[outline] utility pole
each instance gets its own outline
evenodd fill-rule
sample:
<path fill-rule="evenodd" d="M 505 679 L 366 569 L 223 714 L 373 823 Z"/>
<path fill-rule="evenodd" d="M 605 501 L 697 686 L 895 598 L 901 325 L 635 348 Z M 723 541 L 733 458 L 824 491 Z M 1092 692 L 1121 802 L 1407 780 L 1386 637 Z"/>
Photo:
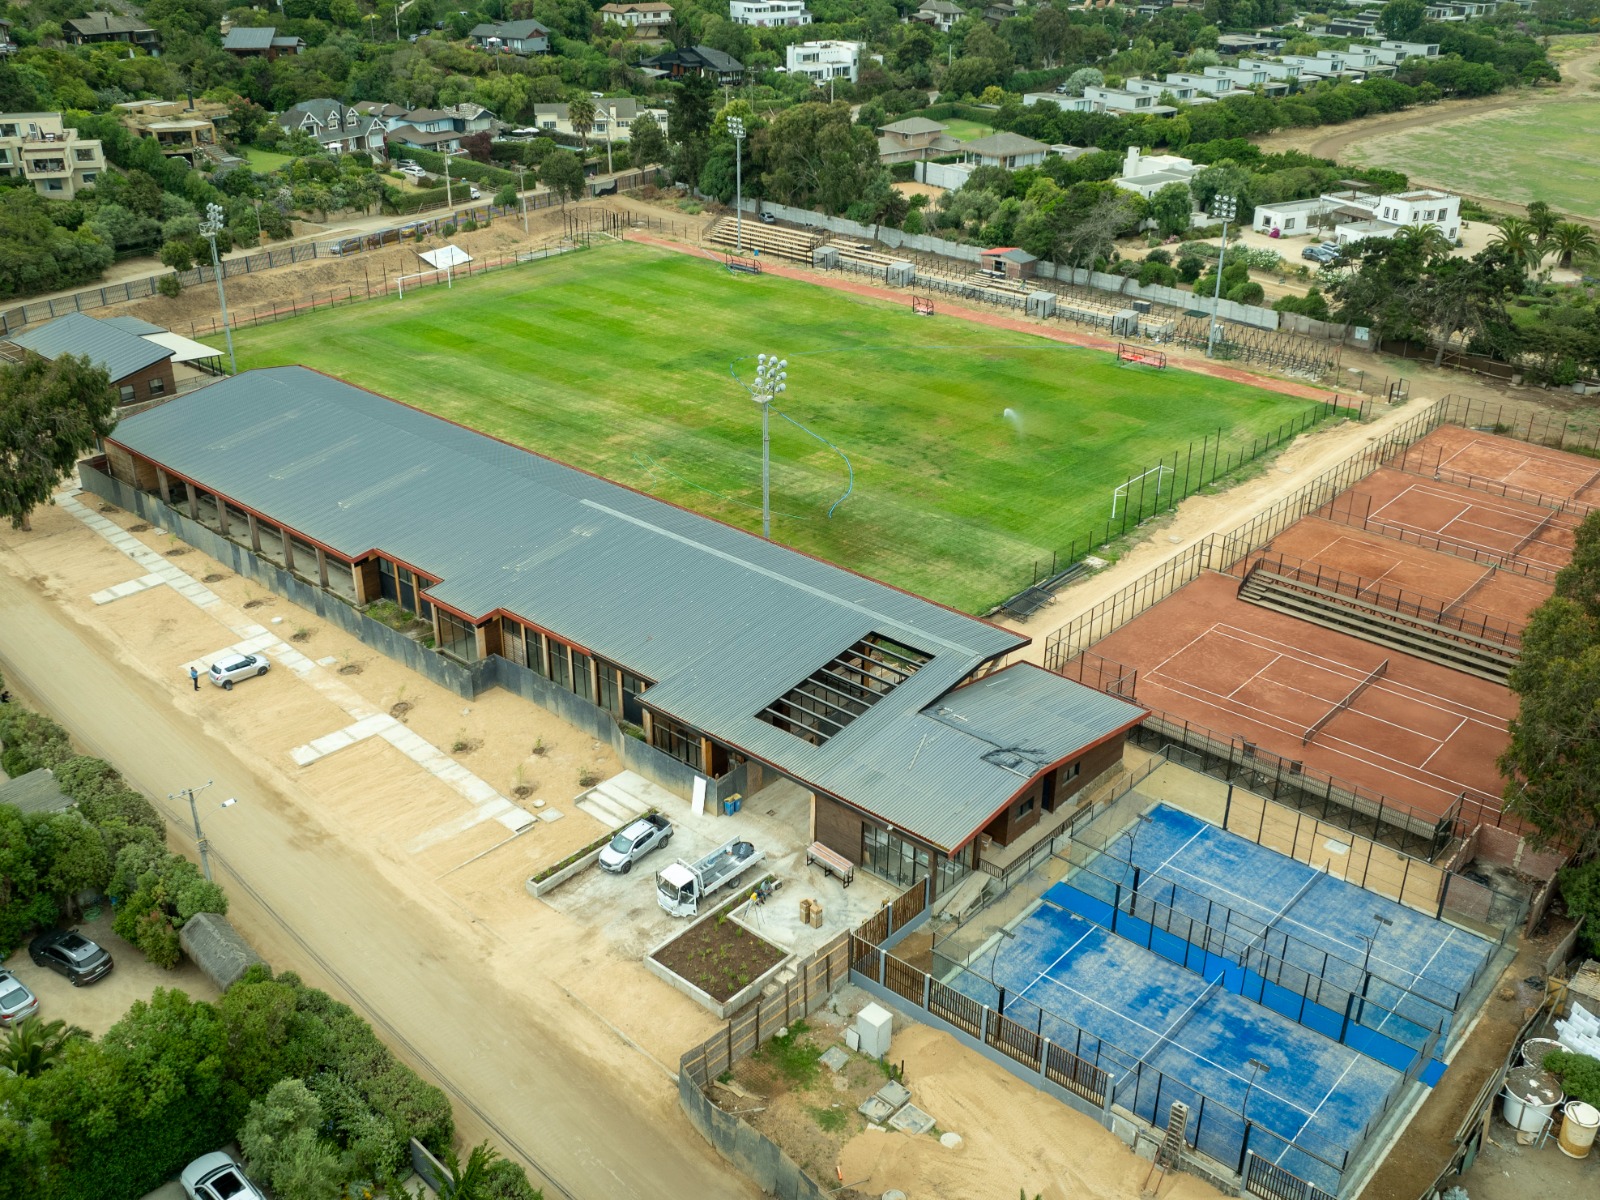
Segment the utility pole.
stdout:
<path fill-rule="evenodd" d="M 742 255 L 742 142 L 745 135 L 745 129 L 742 117 L 730 116 L 726 119 L 728 131 L 735 141 L 736 151 L 736 251 Z"/>
<path fill-rule="evenodd" d="M 447 189 L 447 207 L 453 220 L 453 195 L 451 187 L 450 168 L 450 155 L 444 154 L 445 174 Z"/>
<path fill-rule="evenodd" d="M 519 186 L 519 197 L 521 204 L 524 227 L 525 237 L 529 236 L 529 228 L 525 188 L 525 164 L 518 164 Z"/>
<path fill-rule="evenodd" d="M 213 781 L 209 780 L 198 788 L 188 788 L 176 793 L 169 793 L 168 799 L 187 798 L 190 805 L 196 841 L 205 878 L 209 881 L 214 880 L 209 863 L 208 845 L 202 831 L 195 797 L 197 793 L 212 786 Z"/>

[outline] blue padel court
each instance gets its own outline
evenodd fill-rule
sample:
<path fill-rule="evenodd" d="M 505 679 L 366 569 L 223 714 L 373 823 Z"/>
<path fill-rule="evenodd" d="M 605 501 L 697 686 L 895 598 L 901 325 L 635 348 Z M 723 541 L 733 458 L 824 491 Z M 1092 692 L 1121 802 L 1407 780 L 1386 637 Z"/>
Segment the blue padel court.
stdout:
<path fill-rule="evenodd" d="M 1113 1102 L 1159 1127 L 1165 1125 L 1174 1100 L 1190 1106 L 1188 1139 L 1200 1150 L 1230 1167 L 1241 1167 L 1247 1150 L 1336 1196 L 1348 1160 L 1405 1082 L 1402 1073 L 1234 993 L 1113 933 L 1099 924 L 1045 901 L 993 946 L 993 985 L 975 974 L 986 966 L 981 956 L 950 984 L 1110 1073 Z"/>
<path fill-rule="evenodd" d="M 1454 1016 L 1494 955 L 1495 943 L 1337 878 L 1167 805 L 1158 805 L 1046 895 L 1047 900 L 1104 924 L 1209 978 L 1222 970 L 1226 987 L 1404 1071 L 1423 1069 L 1430 1084 L 1444 1068 L 1414 1061 L 1441 1053 Z"/>

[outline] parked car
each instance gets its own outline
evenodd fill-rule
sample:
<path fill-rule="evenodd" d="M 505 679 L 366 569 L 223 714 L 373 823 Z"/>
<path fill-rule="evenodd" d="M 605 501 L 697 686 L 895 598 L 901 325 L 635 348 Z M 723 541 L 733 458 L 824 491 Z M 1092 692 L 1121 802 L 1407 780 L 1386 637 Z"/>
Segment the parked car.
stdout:
<path fill-rule="evenodd" d="M 630 872 L 634 862 L 650 852 L 669 843 L 674 832 L 667 817 L 652 813 L 635 820 L 618 831 L 610 843 L 601 850 L 598 861 L 601 868 L 613 873 L 624 874 Z"/>
<path fill-rule="evenodd" d="M 481 190 L 475 186 L 469 186 L 470 199 L 477 200 L 481 199 Z"/>
<path fill-rule="evenodd" d="M 1317 245 L 1305 247 L 1302 251 L 1302 258 L 1322 264 L 1330 262 L 1338 256 L 1340 249 L 1336 243 L 1325 242 Z"/>
<path fill-rule="evenodd" d="M 36 936 L 29 944 L 30 957 L 35 964 L 53 970 L 67 978 L 73 986 L 83 986 L 96 982 L 110 972 L 115 964 L 112 956 L 96 943 L 74 929 L 52 931 Z"/>
<path fill-rule="evenodd" d="M 36 1013 L 39 1007 L 38 998 L 8 970 L 0 968 L 0 1028 L 10 1028 Z"/>
<path fill-rule="evenodd" d="M 225 659 L 211 665 L 209 675 L 211 682 L 215 685 L 231 691 L 236 680 L 243 678 L 258 677 L 267 674 L 271 663 L 262 655 L 243 655 L 233 658 Z"/>
<path fill-rule="evenodd" d="M 188 1165 L 180 1175 L 180 1182 L 189 1200 L 266 1200 L 245 1174 L 243 1168 L 225 1152 L 218 1151 L 203 1156 Z"/>
<path fill-rule="evenodd" d="M 776 223 L 777 219 L 774 214 L 766 211 L 762 211 L 757 215 L 761 223 L 770 225 Z"/>

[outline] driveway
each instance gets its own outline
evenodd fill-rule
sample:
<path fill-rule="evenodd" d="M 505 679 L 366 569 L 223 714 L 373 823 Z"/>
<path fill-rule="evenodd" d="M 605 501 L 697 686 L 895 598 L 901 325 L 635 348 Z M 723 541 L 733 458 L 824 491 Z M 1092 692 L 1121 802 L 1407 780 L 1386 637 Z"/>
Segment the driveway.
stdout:
<path fill-rule="evenodd" d="M 57 973 L 33 964 L 24 945 L 16 950 L 5 964 L 40 1000 L 39 1020 L 47 1022 L 60 1019 L 100 1036 L 125 1015 L 135 1000 L 148 1000 L 158 986 L 180 990 L 197 1000 L 215 1001 L 220 992 L 194 964 L 186 959 L 170 972 L 150 963 L 138 950 L 111 931 L 111 907 L 105 906 L 96 920 L 80 920 L 72 925 L 112 954 L 115 966 L 111 973 L 87 987 L 75 987 Z"/>
<path fill-rule="evenodd" d="M 242 687 L 228 698 L 273 702 L 231 709 L 207 692 L 196 697 L 164 657 L 182 661 L 230 640 L 217 622 L 225 604 L 203 611 L 187 608 L 163 587 L 101 609 L 88 602 L 89 580 L 133 577 L 132 565 L 55 507 L 36 513 L 34 534 L 0 531 L 0 665 L 12 690 L 65 724 L 85 750 L 112 762 L 174 822 L 173 845 L 189 849 L 188 813 L 163 798 L 176 789 L 214 780 L 209 796 L 238 798 L 238 805 L 205 816 L 213 866 L 232 903 L 229 916 L 268 961 L 353 1004 L 401 1056 L 452 1096 L 462 1144 L 487 1138 L 528 1165 L 547 1197 L 753 1197 L 755 1187 L 720 1159 L 689 1126 L 657 1061 L 631 1050 L 628 1037 L 579 994 L 590 979 L 608 995 L 622 990 L 582 963 L 581 934 L 538 921 L 540 905 L 508 889 L 500 912 L 477 913 L 455 893 L 442 893 L 433 870 L 386 871 L 374 847 L 388 832 L 380 821 L 356 837 L 333 832 L 349 794 L 325 765 L 296 773 L 284 752 L 255 750 L 251 738 L 281 735 L 284 751 L 304 734 L 279 728 L 297 708 L 316 712 L 334 728 L 341 715 L 315 692 L 276 671 L 248 697 Z M 429 777 L 388 753 L 381 771 L 360 771 L 359 788 L 399 810 L 408 797 L 428 798 Z M 161 622 L 144 631 L 139 614 L 160 611 Z M 550 973 L 556 963 L 569 967 L 565 980 Z M 481 697 L 472 709 L 501 704 Z M 410 695 L 430 695 L 418 680 Z"/>

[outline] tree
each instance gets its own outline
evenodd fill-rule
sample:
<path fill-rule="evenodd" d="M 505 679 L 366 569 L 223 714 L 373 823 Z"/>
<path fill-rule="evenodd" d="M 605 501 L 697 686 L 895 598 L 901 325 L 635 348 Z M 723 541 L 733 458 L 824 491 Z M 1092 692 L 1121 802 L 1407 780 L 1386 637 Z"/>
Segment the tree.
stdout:
<path fill-rule="evenodd" d="M 459 1160 L 453 1149 L 447 1152 L 445 1158 L 446 1175 L 439 1192 L 440 1200 L 490 1200 L 487 1188 L 490 1167 L 500 1156 L 486 1141 L 473 1147 L 464 1166 Z"/>
<path fill-rule="evenodd" d="M 24 1078 L 36 1078 L 61 1063 L 67 1046 L 72 1040 L 91 1036 L 85 1029 L 68 1025 L 62 1018 L 43 1024 L 37 1015 L 33 1015 L 7 1030 L 4 1043 L 0 1045 L 0 1065 L 8 1068 Z"/>
<path fill-rule="evenodd" d="M 159 255 L 161 262 L 176 272 L 188 271 L 194 264 L 194 248 L 192 242 L 187 239 L 172 239 L 162 245 Z"/>
<path fill-rule="evenodd" d="M 632 161 L 635 167 L 653 164 L 663 164 L 668 160 L 669 151 L 667 140 L 654 118 L 647 113 L 635 119 L 630 131 L 630 144 Z"/>
<path fill-rule="evenodd" d="M 547 157 L 540 170 L 540 179 L 556 195 L 564 208 L 566 201 L 579 199 L 585 191 L 585 179 L 582 163 L 578 156 L 570 150 L 558 150 Z"/>
<path fill-rule="evenodd" d="M 1576 257 L 1592 255 L 1600 250 L 1600 241 L 1589 227 L 1580 223 L 1568 221 L 1555 224 L 1548 241 L 1558 255 L 1558 264 L 1563 267 L 1571 267 Z"/>
<path fill-rule="evenodd" d="M 496 207 L 514 209 L 520 205 L 520 195 L 515 184 L 507 184 L 494 194 L 493 203 Z"/>
<path fill-rule="evenodd" d="M 1515 217 L 1506 217 L 1497 222 L 1497 232 L 1491 237 L 1490 245 L 1500 250 L 1514 262 L 1521 264 L 1525 270 L 1534 270 L 1542 257 L 1537 232 L 1529 222 Z"/>
<path fill-rule="evenodd" d="M 588 134 L 593 129 L 596 117 L 596 107 L 592 99 L 587 94 L 574 97 L 568 101 L 569 122 L 580 137 L 583 150 L 586 156 Z"/>
<path fill-rule="evenodd" d="M 783 203 L 841 214 L 852 205 L 875 197 L 880 202 L 889 190 L 887 169 L 880 161 L 873 132 L 852 122 L 848 103 L 841 101 L 831 104 L 816 102 L 796 105 L 778 114 L 769 127 L 758 134 L 757 163 L 762 166 L 761 184 L 767 195 Z"/>
<path fill-rule="evenodd" d="M 1187 183 L 1175 182 L 1165 185 L 1151 198 L 1149 216 L 1157 222 L 1158 231 L 1164 235 L 1182 234 L 1190 228 L 1193 205 L 1193 197 Z"/>
<path fill-rule="evenodd" d="M 1033 34 L 1043 58 L 1044 67 L 1054 67 L 1072 33 L 1072 27 L 1066 14 L 1060 9 L 1048 5 L 1037 10 L 1033 20 Z"/>
<path fill-rule="evenodd" d="M 300 1078 L 289 1078 L 275 1083 L 265 1096 L 251 1104 L 238 1135 L 240 1148 L 249 1166 L 278 1194 L 298 1196 L 303 1193 L 290 1182 L 300 1183 L 308 1173 L 315 1177 L 317 1163 L 314 1155 L 308 1154 L 308 1147 L 316 1144 L 318 1130 L 323 1123 L 323 1105 Z"/>
<path fill-rule="evenodd" d="M 1526 221 L 1537 242 L 1541 247 L 1549 241 L 1555 228 L 1562 220 L 1561 214 L 1557 212 L 1546 202 L 1535 200 L 1528 205 L 1526 211 Z"/>
<path fill-rule="evenodd" d="M 1075 71 L 1065 80 L 1066 94 L 1073 96 L 1081 96 L 1087 86 L 1100 86 L 1104 84 L 1104 74 L 1099 69 L 1092 67 L 1084 67 Z"/>
<path fill-rule="evenodd" d="M 1503 316 L 1503 307 L 1490 271 L 1478 260 L 1465 260 L 1442 254 L 1430 261 L 1428 271 L 1411 293 L 1411 302 L 1418 319 L 1429 331 L 1436 343 L 1435 367 L 1439 366 L 1452 338 L 1458 333 L 1480 333 L 1497 317 Z"/>
<path fill-rule="evenodd" d="M 0 366 L 0 514 L 10 518 L 14 528 L 30 529 L 29 515 L 36 506 L 47 502 L 64 475 L 71 470 L 79 458 L 115 428 L 115 397 L 106 369 L 94 366 L 86 356 L 65 354 L 50 362 L 31 354 L 20 364 Z"/>
<path fill-rule="evenodd" d="M 106 845 L 100 833 L 78 812 L 71 811 L 35 818 L 37 835 L 47 857 L 48 865 L 42 882 L 47 890 L 58 898 L 70 920 L 77 912 L 76 897 L 82 892 L 97 892 L 104 888 L 109 878 L 111 867 Z"/>
<path fill-rule="evenodd" d="M 1064 233 L 1058 242 L 1054 257 L 1057 262 L 1070 266 L 1093 269 L 1098 260 L 1110 254 L 1117 236 L 1124 232 L 1135 219 L 1133 197 L 1119 188 L 1103 193 L 1092 207 Z"/>
<path fill-rule="evenodd" d="M 461 140 L 461 146 L 471 160 L 484 164 L 492 163 L 492 137 L 486 132 L 480 131 L 464 135 Z"/>
<path fill-rule="evenodd" d="M 1377 19 L 1378 26 L 1389 39 L 1406 40 L 1419 31 L 1426 19 L 1426 6 L 1423 0 L 1388 0 L 1381 10 Z"/>

